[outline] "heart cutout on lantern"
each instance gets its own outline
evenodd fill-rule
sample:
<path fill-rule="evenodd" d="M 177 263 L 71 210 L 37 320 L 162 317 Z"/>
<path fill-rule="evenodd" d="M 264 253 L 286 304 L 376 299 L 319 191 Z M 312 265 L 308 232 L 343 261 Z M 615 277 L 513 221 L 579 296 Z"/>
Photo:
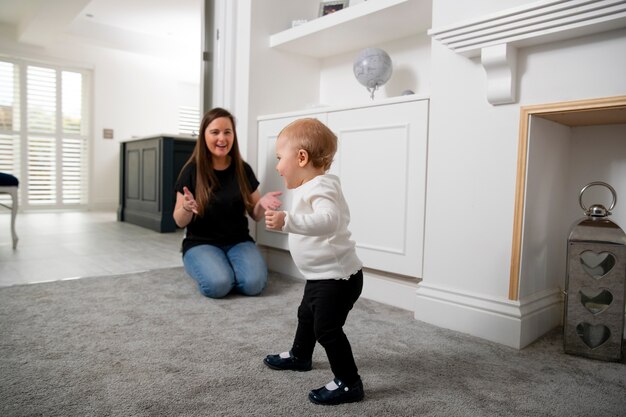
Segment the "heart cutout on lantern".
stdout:
<path fill-rule="evenodd" d="M 580 261 L 585 271 L 594 278 L 599 279 L 609 273 L 615 265 L 616 263 L 615 257 L 610 252 L 604 252 L 596 253 L 592 251 L 585 251 L 580 254 Z"/>
<path fill-rule="evenodd" d="M 611 292 L 606 289 L 602 289 L 596 290 L 589 288 L 582 288 L 579 290 L 580 296 L 580 300 L 584 307 L 593 314 L 598 314 L 604 311 L 609 307 L 613 300 L 613 296 Z"/>
<path fill-rule="evenodd" d="M 588 347 L 592 349 L 596 349 L 609 340 L 611 333 L 607 326 L 601 324 L 595 325 L 590 324 L 586 322 L 582 322 L 584 323 L 579 323 L 576 327 L 576 331 L 578 335 Z"/>

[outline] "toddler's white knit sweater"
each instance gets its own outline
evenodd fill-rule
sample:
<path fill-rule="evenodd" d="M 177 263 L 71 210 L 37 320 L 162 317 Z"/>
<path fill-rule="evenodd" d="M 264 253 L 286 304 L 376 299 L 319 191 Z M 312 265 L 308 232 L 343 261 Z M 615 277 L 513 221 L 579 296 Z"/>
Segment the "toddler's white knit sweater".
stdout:
<path fill-rule="evenodd" d="M 307 280 L 332 279 L 347 279 L 362 267 L 362 263 L 356 253 L 354 241 L 350 239 L 351 234 L 348 228 L 350 217 L 349 209 L 342 192 L 339 178 L 331 174 L 324 174 L 316 177 L 295 189 L 293 195 L 292 207 L 285 217 L 285 224 L 282 230 L 289 233 L 289 246 L 292 257 L 297 267 Z"/>

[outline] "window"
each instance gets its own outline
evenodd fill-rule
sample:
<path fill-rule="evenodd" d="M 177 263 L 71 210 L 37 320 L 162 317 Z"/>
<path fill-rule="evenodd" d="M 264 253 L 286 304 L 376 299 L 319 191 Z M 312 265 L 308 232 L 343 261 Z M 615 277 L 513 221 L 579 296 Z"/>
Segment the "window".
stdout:
<path fill-rule="evenodd" d="M 197 135 L 199 128 L 200 121 L 199 112 L 198 108 L 191 107 L 185 106 L 179 106 L 179 133 L 193 136 Z"/>
<path fill-rule="evenodd" d="M 0 171 L 11 173 L 19 178 L 21 205 L 28 208 L 69 208 L 87 204 L 88 188 L 87 165 L 88 123 L 86 97 L 89 73 L 82 70 L 74 70 L 19 61 L 0 61 Z"/>
<path fill-rule="evenodd" d="M 17 68 L 13 63 L 0 61 L 0 171 L 18 176 L 20 172 L 20 150 L 19 143 L 20 117 L 19 91 L 17 81 L 18 77 Z"/>

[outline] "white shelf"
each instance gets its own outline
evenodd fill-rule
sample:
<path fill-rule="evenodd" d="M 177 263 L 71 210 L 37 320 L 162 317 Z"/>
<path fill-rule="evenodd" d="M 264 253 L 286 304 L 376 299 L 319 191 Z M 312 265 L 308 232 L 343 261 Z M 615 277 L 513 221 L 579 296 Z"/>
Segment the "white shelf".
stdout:
<path fill-rule="evenodd" d="M 368 47 L 375 47 L 382 43 L 420 33 L 424 33 L 429 29 L 431 22 L 431 0 L 370 0 L 316 19 L 299 26 L 271 35 L 269 41 L 270 47 L 311 57 L 322 58 L 331 56 Z"/>

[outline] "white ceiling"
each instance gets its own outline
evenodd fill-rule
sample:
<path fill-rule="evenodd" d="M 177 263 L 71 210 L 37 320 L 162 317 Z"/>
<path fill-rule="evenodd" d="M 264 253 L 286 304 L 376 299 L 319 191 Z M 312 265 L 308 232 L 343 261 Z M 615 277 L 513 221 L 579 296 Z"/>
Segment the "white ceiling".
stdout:
<path fill-rule="evenodd" d="M 4 29 L 2 33 L 12 33 L 16 40 L 23 43 L 44 46 L 58 39 L 70 39 L 74 41 L 142 53 L 165 55 L 186 50 L 201 51 L 201 17 L 204 0 L 0 0 L 0 27 Z"/>

